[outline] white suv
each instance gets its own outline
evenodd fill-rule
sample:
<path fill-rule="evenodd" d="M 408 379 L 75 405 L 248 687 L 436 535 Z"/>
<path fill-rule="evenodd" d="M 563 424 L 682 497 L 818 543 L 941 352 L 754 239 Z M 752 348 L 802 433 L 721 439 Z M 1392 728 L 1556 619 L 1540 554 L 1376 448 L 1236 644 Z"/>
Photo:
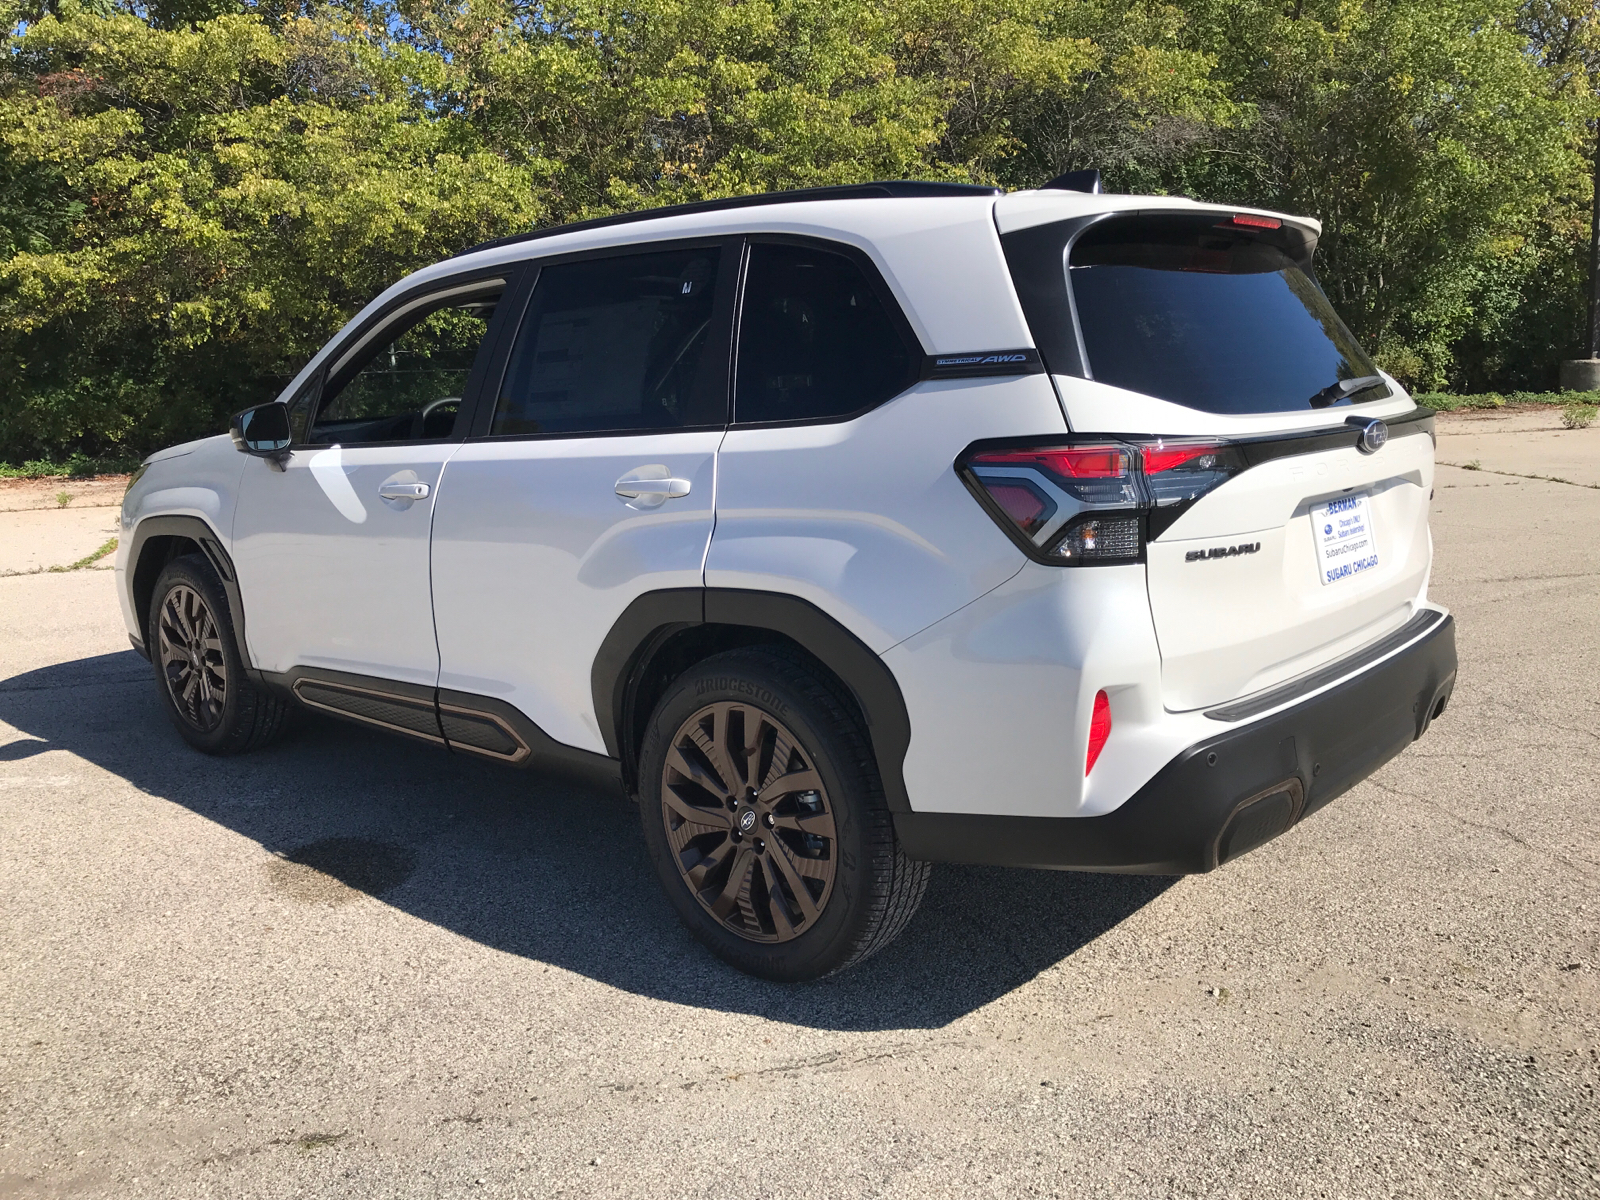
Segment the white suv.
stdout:
<path fill-rule="evenodd" d="M 1316 221 L 1165 197 L 1111 196 L 1072 180 L 1020 194 L 944 183 L 889 183 L 764 195 L 590 221 L 486 244 L 410 276 L 370 303 L 272 403 L 238 414 L 232 432 L 153 455 L 124 501 L 116 580 L 132 643 L 153 662 L 163 703 L 186 741 L 210 754 L 244 751 L 279 733 L 294 702 L 511 766 L 596 766 L 639 800 L 645 840 L 669 899 L 696 936 L 736 967 L 774 979 L 815 979 L 889 943 L 915 910 L 934 861 L 1167 874 L 1207 871 L 1283 832 L 1403 750 L 1445 707 L 1457 670 L 1451 617 L 1428 600 L 1433 423 L 1362 351 L 1310 274 Z"/>

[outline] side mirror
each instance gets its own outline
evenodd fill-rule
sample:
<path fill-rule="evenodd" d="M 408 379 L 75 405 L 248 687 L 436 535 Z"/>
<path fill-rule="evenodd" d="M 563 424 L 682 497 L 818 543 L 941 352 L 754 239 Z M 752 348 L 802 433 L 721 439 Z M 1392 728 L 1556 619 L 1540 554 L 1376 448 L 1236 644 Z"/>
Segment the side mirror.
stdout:
<path fill-rule="evenodd" d="M 287 451 L 291 443 L 291 431 L 288 408 L 285 404 L 275 402 L 244 410 L 233 417 L 230 426 L 230 434 L 237 449 L 245 453 L 266 457 L 275 457 Z"/>

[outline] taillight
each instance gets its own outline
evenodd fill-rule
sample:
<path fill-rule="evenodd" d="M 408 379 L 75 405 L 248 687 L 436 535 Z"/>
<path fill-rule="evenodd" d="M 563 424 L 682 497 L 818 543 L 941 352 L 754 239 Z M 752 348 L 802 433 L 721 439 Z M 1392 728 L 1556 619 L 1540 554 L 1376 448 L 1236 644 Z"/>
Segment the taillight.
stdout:
<path fill-rule="evenodd" d="M 1147 442 L 975 447 L 959 459 L 956 467 L 972 491 L 1015 542 L 1037 560 L 1058 565 L 1103 564 L 1140 561 L 1146 537 L 1161 533 L 1190 503 L 1244 468 L 1238 449 L 1218 441 L 1180 440 Z"/>
<path fill-rule="evenodd" d="M 993 449 L 969 454 L 958 464 L 970 487 L 1006 530 L 1037 558 L 1060 563 L 1137 559 L 1140 552 L 1139 515 L 1142 506 L 1133 451 L 1124 445 L 1092 445 Z"/>
<path fill-rule="evenodd" d="M 1107 693 L 1101 689 L 1095 696 L 1091 719 L 1085 770 L 1085 777 L 1091 772 L 1109 736 L 1111 729 L 1111 715 Z"/>
<path fill-rule="evenodd" d="M 1238 450 L 1224 443 L 1212 441 L 1159 441 L 1142 445 L 1140 449 L 1144 475 L 1153 505 L 1160 510 L 1175 505 L 1185 505 L 1212 490 L 1243 469 L 1245 464 Z"/>

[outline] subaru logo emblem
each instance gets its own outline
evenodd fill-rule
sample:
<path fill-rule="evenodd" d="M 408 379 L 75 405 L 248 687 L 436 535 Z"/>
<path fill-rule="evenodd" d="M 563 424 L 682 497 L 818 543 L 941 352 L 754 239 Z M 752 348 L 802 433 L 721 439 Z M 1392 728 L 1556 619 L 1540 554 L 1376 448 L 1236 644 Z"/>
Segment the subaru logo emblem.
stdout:
<path fill-rule="evenodd" d="M 754 810 L 747 809 L 740 816 L 738 822 L 739 829 L 743 832 L 747 833 L 752 830 L 756 823 L 757 819 L 757 815 Z"/>
<path fill-rule="evenodd" d="M 1386 423 L 1378 418 L 1366 422 L 1362 425 L 1358 448 L 1365 453 L 1374 453 L 1383 447 L 1388 439 L 1389 433 Z"/>

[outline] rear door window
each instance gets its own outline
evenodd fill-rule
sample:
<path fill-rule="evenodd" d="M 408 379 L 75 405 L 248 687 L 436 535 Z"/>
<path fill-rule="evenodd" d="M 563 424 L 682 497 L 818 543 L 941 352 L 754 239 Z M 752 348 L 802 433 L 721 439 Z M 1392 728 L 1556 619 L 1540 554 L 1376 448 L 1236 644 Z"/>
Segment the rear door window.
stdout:
<path fill-rule="evenodd" d="M 1081 334 L 1086 374 L 1094 380 L 1208 412 L 1231 414 L 1281 412 L 1369 401 L 1389 395 L 1374 366 L 1302 262 L 1302 236 L 1272 220 L 1219 215 L 1110 219 L 1089 227 L 1073 244 L 1069 260 L 1070 287 Z"/>
<path fill-rule="evenodd" d="M 727 407 L 727 346 L 714 335 L 722 247 L 710 246 L 608 256 L 543 266 L 512 350 L 488 432 L 492 435 L 570 435 L 677 429 L 725 425 Z"/>

